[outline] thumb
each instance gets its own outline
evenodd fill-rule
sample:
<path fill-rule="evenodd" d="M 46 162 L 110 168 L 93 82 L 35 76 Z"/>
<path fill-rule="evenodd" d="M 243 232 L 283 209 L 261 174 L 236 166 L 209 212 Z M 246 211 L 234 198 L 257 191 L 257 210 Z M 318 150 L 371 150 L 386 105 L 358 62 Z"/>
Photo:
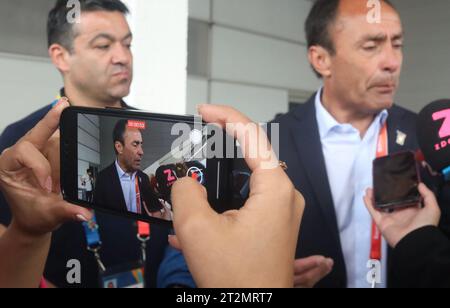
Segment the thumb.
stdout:
<path fill-rule="evenodd" d="M 421 195 L 422 196 L 425 207 L 425 211 L 426 211 L 431 214 L 431 213 L 435 213 L 436 215 L 440 217 L 441 213 L 440 207 L 439 206 L 435 195 L 425 184 L 421 183 L 418 188 Z"/>
<path fill-rule="evenodd" d="M 424 200 L 425 205 L 428 206 L 433 206 L 436 204 L 437 204 L 436 198 L 434 194 L 425 184 L 421 183 L 418 188 L 419 191 Z"/>
<path fill-rule="evenodd" d="M 192 224 L 199 226 L 199 224 L 210 223 L 214 217 L 218 215 L 211 207 L 208 202 L 206 189 L 196 181 L 188 177 L 185 177 L 175 182 L 172 188 L 172 197 L 175 229 L 180 229 L 187 225 L 192 226 Z"/>
<path fill-rule="evenodd" d="M 65 202 L 64 201 L 64 205 L 61 207 L 60 218 L 65 221 L 70 221 L 87 222 L 93 218 L 93 215 L 91 211 L 85 208 L 81 207 Z"/>
<path fill-rule="evenodd" d="M 176 235 L 169 235 L 168 237 L 168 241 L 171 247 L 179 251 L 182 251 L 181 243 L 179 241 Z"/>

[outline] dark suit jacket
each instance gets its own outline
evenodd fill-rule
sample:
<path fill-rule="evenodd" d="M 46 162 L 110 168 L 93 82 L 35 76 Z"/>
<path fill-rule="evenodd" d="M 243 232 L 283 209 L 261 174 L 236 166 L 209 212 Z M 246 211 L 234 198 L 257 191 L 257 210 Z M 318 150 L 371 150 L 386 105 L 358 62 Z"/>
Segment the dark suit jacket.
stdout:
<path fill-rule="evenodd" d="M 128 212 L 125 199 L 115 163 L 100 172 L 97 178 L 94 193 L 94 202 L 96 205 L 108 210 L 119 212 Z M 157 197 L 152 191 L 149 178 L 144 172 L 138 170 L 137 174 L 141 196 L 141 204 L 146 206 L 147 209 L 151 212 L 158 212 L 162 207 Z M 147 216 L 147 214 L 143 208 L 143 215 Z"/>
<path fill-rule="evenodd" d="M 437 228 L 431 226 L 422 228 L 411 233 L 402 240 L 393 251 L 393 266 L 400 282 L 399 287 L 412 288 L 428 288 L 432 287 L 443 288 L 450 288 L 450 240 Z"/>
<path fill-rule="evenodd" d="M 306 104 L 301 105 L 291 112 L 274 120 L 274 123 L 280 123 L 280 151 L 279 156 L 280 160 L 286 162 L 288 166 L 288 174 L 295 186 L 303 195 L 306 201 L 306 206 L 301 226 L 296 257 L 301 258 L 317 255 L 322 255 L 332 258 L 335 262 L 333 271 L 319 283 L 317 287 L 343 288 L 347 286 L 346 267 L 342 250 L 334 205 L 326 168 L 316 117 L 315 102 L 315 94 Z M 388 127 L 389 153 L 410 150 L 416 150 L 418 146 L 416 139 L 416 114 L 396 106 L 389 110 L 389 116 L 387 121 Z M 397 130 L 408 135 L 404 146 L 397 145 Z"/>

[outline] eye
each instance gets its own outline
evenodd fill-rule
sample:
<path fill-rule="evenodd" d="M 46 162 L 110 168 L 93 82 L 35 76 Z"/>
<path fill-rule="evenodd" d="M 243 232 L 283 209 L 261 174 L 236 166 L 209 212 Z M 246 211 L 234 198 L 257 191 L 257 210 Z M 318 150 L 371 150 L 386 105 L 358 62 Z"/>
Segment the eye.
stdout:
<path fill-rule="evenodd" d="M 399 49 L 403 49 L 403 45 L 404 46 L 402 42 L 397 42 L 399 43 L 394 43 L 393 46 L 394 48 Z"/>
<path fill-rule="evenodd" d="M 377 46 L 374 44 L 366 44 L 368 45 L 364 45 L 363 48 L 366 51 L 372 51 L 376 50 Z"/>
<path fill-rule="evenodd" d="M 108 50 L 110 46 L 111 45 L 99 45 L 101 46 L 97 46 L 96 48 L 102 50 Z"/>

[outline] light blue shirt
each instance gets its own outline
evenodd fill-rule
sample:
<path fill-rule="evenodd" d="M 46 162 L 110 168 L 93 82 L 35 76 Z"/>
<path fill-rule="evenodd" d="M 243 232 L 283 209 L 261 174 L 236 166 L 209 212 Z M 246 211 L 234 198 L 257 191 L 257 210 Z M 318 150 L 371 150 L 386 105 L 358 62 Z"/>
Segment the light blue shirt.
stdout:
<path fill-rule="evenodd" d="M 386 122 L 389 112 L 385 110 L 378 114 L 362 140 L 359 131 L 350 124 L 339 124 L 324 107 L 321 101 L 322 88 L 317 94 L 315 104 L 320 137 L 337 218 L 337 222 L 339 230 L 341 243 L 347 271 L 348 287 L 353 288 L 366 288 L 371 287 L 367 281 L 367 275 L 369 271 L 366 264 L 369 260 L 371 243 L 371 230 L 372 220 L 363 200 L 367 188 L 373 187 L 372 166 L 373 161 L 376 157 L 376 150 L 381 129 Z M 383 240 L 382 259 L 382 284 L 376 287 L 386 287 L 387 243 Z"/>
<path fill-rule="evenodd" d="M 133 213 L 140 214 L 137 209 L 136 194 L 136 180 L 137 172 L 130 174 L 122 170 L 116 159 L 115 163 L 119 179 L 121 184 L 122 190 L 128 211 Z"/>

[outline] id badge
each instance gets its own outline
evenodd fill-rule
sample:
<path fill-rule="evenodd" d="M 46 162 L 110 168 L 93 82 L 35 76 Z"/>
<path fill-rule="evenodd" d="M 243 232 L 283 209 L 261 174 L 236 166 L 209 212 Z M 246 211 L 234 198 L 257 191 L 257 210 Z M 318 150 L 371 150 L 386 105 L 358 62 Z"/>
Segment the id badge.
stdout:
<path fill-rule="evenodd" d="M 113 267 L 109 269 L 103 273 L 100 273 L 100 284 L 101 288 L 140 288 L 145 288 L 144 271 L 142 264 L 136 263 L 136 264 Z"/>

